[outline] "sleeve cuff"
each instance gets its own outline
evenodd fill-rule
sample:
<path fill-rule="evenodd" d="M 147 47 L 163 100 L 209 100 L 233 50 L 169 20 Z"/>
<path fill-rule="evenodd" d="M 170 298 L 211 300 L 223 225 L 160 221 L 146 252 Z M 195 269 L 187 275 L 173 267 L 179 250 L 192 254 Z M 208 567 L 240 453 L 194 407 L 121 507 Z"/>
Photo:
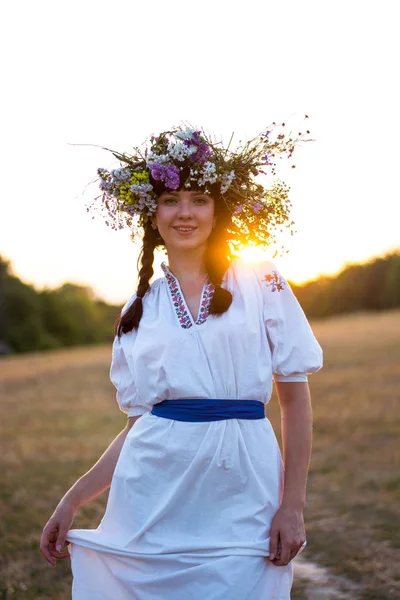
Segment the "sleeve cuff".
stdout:
<path fill-rule="evenodd" d="M 140 406 L 136 406 L 136 407 L 129 408 L 127 412 L 127 416 L 130 417 L 136 416 L 140 416 L 151 410 L 152 409 Z"/>
<path fill-rule="evenodd" d="M 273 374 L 274 381 L 277 382 L 308 382 L 308 378 L 306 373 L 293 373 L 295 374 L 287 375 Z"/>

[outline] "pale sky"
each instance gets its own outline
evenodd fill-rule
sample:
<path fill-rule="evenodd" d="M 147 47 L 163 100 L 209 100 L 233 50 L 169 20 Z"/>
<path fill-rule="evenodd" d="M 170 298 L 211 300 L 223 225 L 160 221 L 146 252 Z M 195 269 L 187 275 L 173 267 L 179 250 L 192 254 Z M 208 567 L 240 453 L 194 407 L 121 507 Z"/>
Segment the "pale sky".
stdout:
<path fill-rule="evenodd" d="M 84 189 L 96 176 L 97 167 L 120 166 L 110 154 L 98 148 L 71 144 L 95 144 L 127 152 L 150 136 L 187 120 L 228 141 L 233 130 L 237 141 L 252 138 L 274 121 L 309 127 L 314 141 L 294 150 L 296 169 L 286 169 L 284 178 L 290 187 L 297 233 L 290 241 L 290 255 L 276 261 L 283 275 L 296 282 L 339 271 L 346 263 L 361 261 L 400 247 L 399 171 L 400 97 L 398 82 L 399 35 L 396 2 L 350 0 L 333 2 L 248 0 L 236 4 L 230 0 L 180 0 L 126 1 L 77 0 L 57 1 L 8 2 L 2 11 L 3 28 L 0 46 L 2 60 L 1 161 L 3 176 L 1 187 L 0 254 L 11 260 L 15 274 L 38 288 L 57 286 L 67 281 L 91 286 L 99 297 L 121 304 L 135 291 L 137 247 L 129 240 L 129 232 L 112 232 L 100 219 L 92 221 L 84 206 L 88 198 L 100 194 L 96 184 Z"/>

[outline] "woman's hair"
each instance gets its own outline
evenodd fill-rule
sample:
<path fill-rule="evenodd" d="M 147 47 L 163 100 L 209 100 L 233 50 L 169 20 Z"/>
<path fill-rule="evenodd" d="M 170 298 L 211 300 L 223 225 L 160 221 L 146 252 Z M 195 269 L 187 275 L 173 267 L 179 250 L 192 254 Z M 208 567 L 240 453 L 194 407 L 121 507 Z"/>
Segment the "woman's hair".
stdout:
<path fill-rule="evenodd" d="M 231 250 L 228 242 L 229 236 L 228 228 L 232 226 L 232 218 L 217 187 L 212 194 L 214 201 L 214 216 L 217 217 L 216 224 L 209 237 L 205 257 L 205 264 L 209 281 L 216 287 L 209 308 L 209 314 L 220 315 L 227 311 L 232 302 L 232 294 L 227 290 L 221 287 L 223 277 L 229 266 L 231 257 Z M 135 300 L 124 313 L 119 316 L 115 325 L 115 334 L 120 337 L 123 333 L 128 333 L 133 329 L 137 330 L 143 313 L 143 297 L 150 287 L 149 281 L 153 274 L 154 251 L 157 246 L 164 245 L 164 241 L 160 235 L 158 229 L 154 230 L 149 220 L 144 227 L 143 243 L 138 262 L 141 260 L 141 267 L 139 271 L 139 282 Z"/>

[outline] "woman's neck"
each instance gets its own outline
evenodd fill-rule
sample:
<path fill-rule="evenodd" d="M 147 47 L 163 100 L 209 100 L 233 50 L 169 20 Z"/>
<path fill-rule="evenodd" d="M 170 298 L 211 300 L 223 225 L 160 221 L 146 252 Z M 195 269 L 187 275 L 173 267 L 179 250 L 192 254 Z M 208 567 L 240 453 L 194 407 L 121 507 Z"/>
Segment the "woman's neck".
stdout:
<path fill-rule="evenodd" d="M 186 252 L 178 251 L 180 252 L 168 252 L 168 264 L 170 272 L 181 281 L 192 281 L 200 278 L 204 278 L 207 274 L 204 258 L 204 249 L 199 248 L 198 251 Z"/>

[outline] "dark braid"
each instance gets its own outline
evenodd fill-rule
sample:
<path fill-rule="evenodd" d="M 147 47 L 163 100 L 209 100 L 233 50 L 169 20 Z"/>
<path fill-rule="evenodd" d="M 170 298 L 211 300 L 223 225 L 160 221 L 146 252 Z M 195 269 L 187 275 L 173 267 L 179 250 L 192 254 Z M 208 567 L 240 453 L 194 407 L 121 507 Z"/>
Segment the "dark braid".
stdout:
<path fill-rule="evenodd" d="M 207 248 L 205 255 L 205 262 L 206 268 L 210 282 L 215 285 L 215 290 L 209 308 L 209 314 L 218 315 L 222 314 L 227 311 L 232 302 L 232 293 L 221 287 L 222 279 L 230 264 L 231 251 L 228 241 L 230 235 L 227 228 L 232 224 L 231 216 L 223 200 L 216 194 L 215 205 L 215 214 L 217 218 L 216 226 L 209 238 Z"/>
<path fill-rule="evenodd" d="M 143 297 L 150 287 L 149 281 L 154 273 L 153 265 L 154 259 L 154 251 L 157 245 L 164 243 L 158 231 L 152 228 L 149 221 L 144 228 L 143 245 L 139 257 L 138 264 L 140 260 L 142 266 L 139 272 L 139 283 L 136 294 L 136 298 L 123 315 L 118 318 L 115 328 L 115 334 L 120 337 L 122 333 L 127 333 L 133 329 L 137 330 L 143 313 Z"/>

